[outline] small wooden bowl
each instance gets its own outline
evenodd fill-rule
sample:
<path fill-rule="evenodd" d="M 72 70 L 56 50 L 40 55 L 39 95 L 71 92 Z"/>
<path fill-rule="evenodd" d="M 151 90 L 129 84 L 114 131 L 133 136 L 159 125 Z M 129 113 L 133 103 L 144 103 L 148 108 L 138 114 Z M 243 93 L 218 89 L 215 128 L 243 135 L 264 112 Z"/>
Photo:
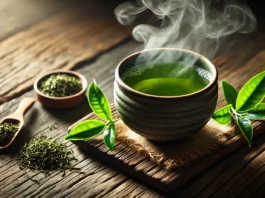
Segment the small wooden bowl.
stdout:
<path fill-rule="evenodd" d="M 44 107 L 60 109 L 66 109 L 75 107 L 83 101 L 85 97 L 87 86 L 87 81 L 84 76 L 76 72 L 68 70 L 53 70 L 53 71 L 43 74 L 38 77 L 37 78 L 34 83 L 34 87 L 36 98 Z M 54 97 L 43 94 L 38 88 L 39 87 L 39 83 L 45 78 L 53 74 L 68 74 L 68 75 L 77 77 L 82 83 L 82 90 L 76 94 L 70 96 L 60 97 Z"/>

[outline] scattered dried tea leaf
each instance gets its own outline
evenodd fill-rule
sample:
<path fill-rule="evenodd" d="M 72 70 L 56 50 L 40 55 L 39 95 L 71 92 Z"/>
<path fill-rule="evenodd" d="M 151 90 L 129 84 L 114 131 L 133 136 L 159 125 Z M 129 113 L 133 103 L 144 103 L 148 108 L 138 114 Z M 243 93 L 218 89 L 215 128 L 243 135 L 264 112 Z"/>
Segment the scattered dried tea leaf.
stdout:
<path fill-rule="evenodd" d="M 18 158 L 20 161 L 20 165 L 22 169 L 25 168 L 42 171 L 46 173 L 50 171 L 59 170 L 64 171 L 67 169 L 74 169 L 73 165 L 70 163 L 74 160 L 78 160 L 73 156 L 73 151 L 68 149 L 67 149 L 66 145 L 62 143 L 58 143 L 50 138 L 48 138 L 44 136 L 38 138 L 36 138 L 27 143 L 20 152 Z"/>

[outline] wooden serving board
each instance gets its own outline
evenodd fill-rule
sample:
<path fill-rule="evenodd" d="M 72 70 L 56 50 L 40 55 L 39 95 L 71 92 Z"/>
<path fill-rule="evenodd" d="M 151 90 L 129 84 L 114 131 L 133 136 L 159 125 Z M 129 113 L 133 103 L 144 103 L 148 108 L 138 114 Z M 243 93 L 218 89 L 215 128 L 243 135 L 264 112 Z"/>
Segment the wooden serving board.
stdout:
<path fill-rule="evenodd" d="M 219 149 L 212 153 L 205 156 L 202 156 L 200 160 L 188 166 L 174 170 L 166 170 L 156 164 L 147 156 L 141 155 L 127 146 L 118 142 L 116 143 L 114 152 L 108 150 L 102 141 L 94 141 L 88 142 L 78 141 L 74 142 L 81 148 L 96 158 L 114 166 L 120 171 L 132 176 L 148 185 L 153 187 L 158 190 L 165 192 L 170 192 L 175 190 L 202 172 L 230 154 L 243 145 L 247 145 L 245 139 L 240 134 L 233 136 L 224 143 Z M 226 59 L 217 59 L 213 61 L 219 71 L 219 79 L 223 79 L 228 81 L 238 89 L 251 77 L 260 72 L 265 70 L 265 60 L 264 51 L 262 51 L 242 67 L 238 68 L 231 65 L 226 62 Z M 254 133 L 254 137 L 257 136 L 265 130 L 265 123 L 261 122 L 253 122 Z M 224 100 L 220 86 L 219 93 L 219 99 L 218 108 L 224 104 Z M 96 117 L 92 112 L 77 122 L 88 119 L 95 119 Z M 112 111 L 114 116 L 118 116 L 113 104 L 112 106 Z M 76 123 L 69 128 L 70 130 Z"/>
<path fill-rule="evenodd" d="M 104 144 L 103 141 L 93 141 L 89 142 L 79 141 L 74 141 L 75 144 L 88 153 L 92 156 L 100 160 L 116 167 L 120 171 L 130 175 L 151 186 L 161 191 L 166 192 L 170 192 L 175 190 L 179 187 L 184 184 L 189 180 L 193 178 L 201 172 L 208 168 L 219 160 L 225 157 L 230 153 L 234 152 L 238 148 L 246 143 L 244 139 L 239 134 L 226 141 L 222 147 L 211 154 L 205 155 L 207 156 L 202 156 L 200 160 L 195 163 L 185 167 L 174 170 L 167 170 L 159 166 L 154 162 L 147 156 L 136 152 L 130 148 L 130 147 L 119 142 L 116 142 L 114 151 L 110 151 Z M 254 135 L 256 136 L 263 132 L 265 128 L 265 123 L 255 122 L 253 124 L 255 133 Z M 80 120 L 77 123 L 84 120 L 91 119 L 98 119 L 93 112 Z M 118 116 L 117 112 L 114 106 L 115 105 L 111 105 L 113 116 Z M 69 128 L 70 130 L 76 123 Z"/>

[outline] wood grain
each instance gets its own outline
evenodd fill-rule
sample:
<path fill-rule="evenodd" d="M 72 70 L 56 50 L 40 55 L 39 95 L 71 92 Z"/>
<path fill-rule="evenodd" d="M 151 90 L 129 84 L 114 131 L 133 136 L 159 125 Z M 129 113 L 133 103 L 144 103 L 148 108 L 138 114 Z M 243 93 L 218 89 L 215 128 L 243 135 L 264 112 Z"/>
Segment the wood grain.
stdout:
<path fill-rule="evenodd" d="M 20 1 L 12 0 L 5 1 L 1 0 L 0 3 L 0 41 L 16 33 L 29 27 L 54 14 L 63 10 L 70 6 L 73 6 L 74 2 L 73 0 L 56 1 L 50 0 L 41 1 L 29 0 L 18 0 Z"/>
<path fill-rule="evenodd" d="M 130 35 L 131 29 L 121 26 L 114 17 L 112 7 L 105 6 L 103 7 L 97 4 L 90 3 L 85 4 L 81 7 L 72 7 L 68 10 L 47 19 L 36 25 L 5 40 L 0 43 L 0 57 L 1 61 L 0 74 L 0 104 L 22 93 L 31 88 L 35 78 L 37 75 L 46 71 L 57 69 L 70 69 L 82 62 L 95 57 L 119 43 L 125 39 Z"/>
<path fill-rule="evenodd" d="M 178 187 L 185 184 L 189 180 L 193 178 L 201 172 L 205 170 L 218 161 L 232 153 L 246 143 L 245 139 L 239 134 L 230 139 L 224 144 L 222 148 L 208 156 L 204 156 L 197 164 L 191 164 L 193 165 L 179 170 L 171 171 L 165 170 L 159 167 L 148 158 L 147 156 L 137 163 L 131 163 L 140 158 L 138 153 L 134 152 L 129 148 L 119 147 L 115 147 L 115 153 L 111 153 L 101 142 L 100 146 L 92 141 L 88 143 L 80 142 L 75 142 L 78 146 L 93 156 L 122 170 L 127 174 L 131 175 L 161 191 L 168 192 L 174 191 Z M 221 79 L 225 79 L 233 84 L 238 89 L 252 76 L 260 72 L 265 70 L 264 62 L 265 60 L 265 51 L 261 51 L 248 62 L 239 69 L 241 70 L 232 70 L 231 65 L 224 65 L 224 61 L 216 60 L 213 61 L 218 69 Z M 253 124 L 254 128 L 254 136 L 257 136 L 265 130 L 265 123 L 256 122 Z M 79 122 L 86 119 L 95 119 L 96 117 L 93 113 L 82 118 Z M 218 106 L 224 105 L 224 101 L 223 94 L 219 93 L 220 101 Z M 113 104 L 112 109 L 114 117 L 118 115 Z M 218 151 L 218 155 L 214 153 Z M 229 69 L 228 73 L 225 72 Z M 154 175 L 154 170 L 156 170 Z"/>
<path fill-rule="evenodd" d="M 110 164 L 121 170 L 126 174 L 130 175 L 143 182 L 163 192 L 170 192 L 174 191 L 179 187 L 196 176 L 201 172 L 205 170 L 218 161 L 222 159 L 246 143 L 245 139 L 239 134 L 224 142 L 224 144 L 219 146 L 218 150 L 214 150 L 210 153 L 201 156 L 200 160 L 198 160 L 192 164 L 186 166 L 175 170 L 167 170 L 161 167 L 160 167 L 147 156 L 136 152 L 131 149 L 128 145 L 124 145 L 118 142 L 116 146 L 114 152 L 109 151 L 106 147 L 102 142 L 94 141 L 87 142 L 79 141 L 75 141 L 75 144 L 95 158 L 99 159 L 106 163 Z M 265 124 L 263 123 L 257 122 L 253 124 L 254 132 L 254 137 L 260 135 L 265 129 Z M 80 120 L 76 123 L 88 119 L 98 119 L 93 112 Z M 112 113 L 114 117 L 117 117 L 118 115 L 114 105 L 111 105 Z M 75 124 L 69 127 L 70 130 Z"/>
<path fill-rule="evenodd" d="M 79 150 L 70 142 L 66 142 L 68 147 L 74 149 L 75 156 L 79 159 L 76 166 L 86 173 L 69 172 L 63 177 L 63 173 L 55 172 L 47 177 L 40 173 L 27 170 L 22 172 L 19 168 L 19 164 L 15 157 L 18 151 L 25 142 L 36 136 L 45 135 L 64 143 L 64 137 L 67 133 L 67 129 L 72 123 L 81 118 L 91 111 L 85 102 L 76 108 L 68 111 L 56 111 L 42 107 L 37 102 L 30 111 L 26 114 L 25 121 L 25 127 L 21 133 L 17 138 L 11 148 L 0 153 L 0 197 L 7 197 L 90 197 L 163 197 L 167 196 L 172 197 L 203 197 L 216 194 L 216 197 L 224 197 L 222 188 L 228 189 L 229 195 L 255 195 L 258 197 L 264 196 L 263 188 L 265 171 L 262 165 L 262 159 L 257 157 L 264 152 L 263 146 L 265 138 L 263 134 L 253 141 L 253 145 L 251 149 L 243 141 L 242 146 L 223 160 L 218 162 L 211 168 L 198 175 L 195 179 L 191 180 L 175 192 L 168 194 L 164 194 L 143 184 L 126 175 L 122 174 L 120 169 L 116 169 L 105 164 L 99 161 L 87 154 Z M 90 83 L 95 78 L 111 102 L 113 101 L 113 91 L 114 69 L 120 60 L 124 57 L 142 48 L 139 44 L 130 41 L 101 55 L 96 59 L 79 67 L 77 71 L 82 72 Z M 224 68 L 220 74 L 220 79 L 232 76 L 243 83 L 247 80 L 247 74 L 242 76 L 233 75 L 233 72 L 239 72 L 240 68 L 246 63 L 252 63 L 257 65 L 248 65 L 252 68 L 261 67 L 260 70 L 265 69 L 261 62 L 265 59 L 259 54 L 253 57 L 261 49 L 255 46 L 264 46 L 264 36 L 254 41 L 257 44 L 249 43 L 244 43 L 246 47 L 242 47 L 232 56 L 226 56 L 213 60 L 218 68 Z M 33 91 L 30 91 L 25 94 L 0 105 L 0 116 L 1 118 L 15 111 L 16 107 L 23 97 L 33 95 Z M 120 158 L 124 158 L 124 153 L 128 153 L 126 161 L 130 161 L 130 164 L 140 164 L 143 168 L 149 163 L 142 157 L 133 155 L 132 151 L 128 152 L 121 144 L 116 146 L 120 148 L 121 152 L 115 154 Z M 229 181 L 237 174 L 246 187 L 239 190 L 230 185 Z M 150 166 L 146 168 L 149 175 L 153 175 L 157 177 L 166 176 L 159 168 L 153 168 Z M 244 172 L 255 172 L 248 181 L 244 179 L 244 173 L 240 178 L 242 168 L 236 168 L 237 165 L 243 163 Z M 257 165 L 257 171 L 253 170 L 253 166 L 245 166 L 254 160 Z M 223 98 L 220 92 L 220 101 L 219 106 L 223 104 Z M 32 179 L 39 180 L 39 183 L 32 181 Z M 250 75 L 256 71 L 250 71 Z M 101 142 L 98 146 L 102 146 Z"/>
<path fill-rule="evenodd" d="M 128 193 L 135 196 L 146 195 L 158 198 L 159 194 L 155 191 L 150 191 L 147 187 L 136 182 L 126 175 L 120 174 L 120 170 L 115 170 L 94 159 L 90 156 L 80 151 L 70 142 L 64 141 L 64 137 L 67 133 L 67 128 L 75 121 L 87 114 L 90 110 L 85 100 L 81 105 L 74 109 L 65 111 L 63 110 L 59 111 L 50 109 L 44 109 L 37 101 L 35 104 L 25 116 L 25 127 L 15 141 L 13 145 L 7 150 L 0 152 L 0 197 L 71 197 L 75 196 L 86 197 L 106 196 L 110 193 L 121 185 L 130 187 L 129 191 L 120 192 L 124 197 Z M 28 141 L 32 138 L 41 135 L 46 135 L 61 142 L 65 142 L 69 148 L 74 149 L 75 156 L 79 159 L 75 166 L 81 168 L 82 173 L 68 171 L 65 176 L 59 172 L 55 172 L 46 177 L 41 173 L 28 170 L 20 170 L 18 161 L 16 160 L 15 156 L 24 143 Z M 99 59 L 76 70 L 82 73 L 90 83 L 95 78 L 100 80 L 98 82 L 110 100 L 112 100 L 112 86 L 114 74 L 114 69 L 120 60 L 124 57 L 138 50 L 141 46 L 133 41 L 129 43 L 100 56 Z M 0 117 L 15 111 L 19 102 L 26 96 L 33 96 L 33 90 L 21 96 L 5 103 L 0 106 Z M 96 73 L 99 67 L 103 71 Z M 32 181 L 32 179 L 39 180 L 39 183 Z"/>

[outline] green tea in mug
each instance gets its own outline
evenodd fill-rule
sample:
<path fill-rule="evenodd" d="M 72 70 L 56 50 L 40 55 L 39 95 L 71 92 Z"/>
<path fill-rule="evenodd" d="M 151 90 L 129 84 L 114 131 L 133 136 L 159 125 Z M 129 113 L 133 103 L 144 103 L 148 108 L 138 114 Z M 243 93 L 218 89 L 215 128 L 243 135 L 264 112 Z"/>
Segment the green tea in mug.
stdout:
<path fill-rule="evenodd" d="M 186 65 L 182 63 L 151 63 L 149 64 L 137 65 L 128 69 L 128 70 L 123 73 L 122 79 L 126 84 L 135 90 L 144 93 L 152 95 L 161 96 L 178 96 L 190 94 L 200 90 L 207 86 L 209 83 L 209 75 L 212 75 L 202 68 L 199 67 Z"/>

